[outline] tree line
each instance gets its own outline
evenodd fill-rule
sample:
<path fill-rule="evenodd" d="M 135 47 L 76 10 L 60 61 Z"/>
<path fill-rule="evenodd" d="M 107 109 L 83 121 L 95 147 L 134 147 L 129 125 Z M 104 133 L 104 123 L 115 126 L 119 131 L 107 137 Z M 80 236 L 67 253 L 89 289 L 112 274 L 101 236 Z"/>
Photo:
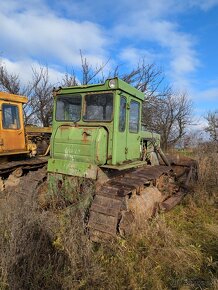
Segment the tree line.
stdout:
<path fill-rule="evenodd" d="M 192 122 L 192 115 L 193 105 L 186 92 L 176 92 L 171 85 L 164 85 L 164 71 L 155 64 L 147 64 L 143 58 L 136 67 L 130 71 L 125 73 L 120 72 L 120 67 L 118 66 L 106 73 L 105 67 L 107 66 L 107 62 L 99 66 L 93 67 L 84 56 L 80 52 L 81 62 L 81 66 L 78 75 L 74 71 L 71 73 L 65 73 L 64 77 L 60 80 L 58 85 L 62 87 L 82 85 L 97 83 L 102 83 L 108 78 L 118 77 L 145 93 L 145 99 L 143 104 L 142 121 L 147 130 L 161 134 L 162 146 L 165 150 L 174 146 L 186 136 L 187 128 Z M 26 124 L 40 124 L 45 127 L 51 125 L 52 118 L 53 100 L 52 92 L 54 85 L 50 80 L 49 71 L 47 67 L 32 68 L 32 72 L 31 79 L 27 84 L 23 84 L 19 75 L 14 73 L 10 73 L 4 64 L 0 62 L 0 90 L 8 92 L 13 94 L 24 95 L 28 97 L 28 102 L 24 107 L 24 115 Z M 213 141 L 218 141 L 218 109 L 213 112 L 209 112 L 205 117 L 207 121 L 208 125 L 205 130 Z"/>

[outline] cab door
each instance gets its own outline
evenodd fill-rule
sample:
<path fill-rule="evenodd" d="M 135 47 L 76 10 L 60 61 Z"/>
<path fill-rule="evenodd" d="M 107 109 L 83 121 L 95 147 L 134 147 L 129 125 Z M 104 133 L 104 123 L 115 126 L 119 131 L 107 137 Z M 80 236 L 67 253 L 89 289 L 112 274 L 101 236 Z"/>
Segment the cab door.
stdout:
<path fill-rule="evenodd" d="M 114 147 L 116 148 L 113 152 L 114 164 L 121 164 L 126 161 L 126 162 L 134 160 L 140 159 L 140 125 L 139 127 L 140 122 L 141 114 L 140 115 L 141 103 L 135 98 L 127 94 L 123 93 L 119 97 L 119 102 L 117 105 L 118 110 L 114 113 L 119 117 L 115 120 L 115 130 L 114 138 L 116 142 Z"/>
<path fill-rule="evenodd" d="M 128 103 L 127 118 L 127 140 L 126 159 L 129 160 L 135 160 L 140 159 L 140 128 L 141 108 L 141 103 L 136 99 L 132 97 L 129 97 Z"/>
<path fill-rule="evenodd" d="M 116 152 L 116 163 L 122 163 L 127 160 L 127 113 L 128 95 L 122 94 L 123 95 L 119 95 L 119 99 L 117 115 L 118 116 L 117 121 L 115 124 L 115 132 L 117 140 L 115 154 Z"/>
<path fill-rule="evenodd" d="M 1 105 L 1 121 L 0 144 L 0 153 L 8 152 L 13 153 L 14 151 L 14 153 L 26 150 L 26 146 L 24 129 L 23 120 L 22 108 L 22 104 L 14 103 L 9 102 L 11 103 L 2 102 Z"/>

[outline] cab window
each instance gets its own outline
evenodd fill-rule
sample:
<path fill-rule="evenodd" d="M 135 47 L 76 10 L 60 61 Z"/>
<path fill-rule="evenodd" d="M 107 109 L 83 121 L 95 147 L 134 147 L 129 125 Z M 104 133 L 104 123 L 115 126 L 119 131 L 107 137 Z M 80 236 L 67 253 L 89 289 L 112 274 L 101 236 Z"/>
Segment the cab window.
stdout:
<path fill-rule="evenodd" d="M 120 132 L 124 132 L 125 131 L 126 123 L 126 98 L 122 96 L 121 95 L 120 102 L 120 107 L 119 122 L 119 130 Z"/>
<path fill-rule="evenodd" d="M 3 128 L 6 129 L 20 129 L 19 111 L 17 106 L 15 105 L 8 104 L 4 104 L 2 105 L 3 121 Z"/>
<path fill-rule="evenodd" d="M 110 121 L 112 120 L 113 106 L 113 94 L 111 93 L 99 93 L 97 94 L 89 94 L 85 95 L 85 110 L 83 118 L 86 121 Z"/>
<path fill-rule="evenodd" d="M 58 96 L 57 100 L 56 111 L 56 120 L 59 121 L 69 121 L 76 122 L 80 120 L 81 114 L 81 108 L 82 100 L 81 95 L 75 94 L 76 95 Z"/>
<path fill-rule="evenodd" d="M 129 126 L 129 131 L 132 133 L 138 133 L 139 129 L 139 125 L 140 111 L 140 106 L 139 102 L 135 101 L 132 100 L 130 103 L 130 109 Z"/>

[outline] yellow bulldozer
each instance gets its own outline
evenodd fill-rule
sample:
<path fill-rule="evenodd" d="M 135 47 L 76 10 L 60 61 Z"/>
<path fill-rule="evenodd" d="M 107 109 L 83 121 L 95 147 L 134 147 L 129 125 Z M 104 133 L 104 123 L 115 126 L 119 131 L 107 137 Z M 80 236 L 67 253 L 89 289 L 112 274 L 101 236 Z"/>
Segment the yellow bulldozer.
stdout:
<path fill-rule="evenodd" d="M 18 182 L 18 178 L 24 173 L 44 166 L 47 162 L 47 157 L 50 147 L 49 142 L 51 134 L 51 128 L 47 127 L 25 126 L 24 121 L 23 106 L 28 101 L 27 97 L 4 92 L 0 92 L 0 176 L 1 180 L 0 184 L 0 188 L 3 189 L 9 184 Z"/>

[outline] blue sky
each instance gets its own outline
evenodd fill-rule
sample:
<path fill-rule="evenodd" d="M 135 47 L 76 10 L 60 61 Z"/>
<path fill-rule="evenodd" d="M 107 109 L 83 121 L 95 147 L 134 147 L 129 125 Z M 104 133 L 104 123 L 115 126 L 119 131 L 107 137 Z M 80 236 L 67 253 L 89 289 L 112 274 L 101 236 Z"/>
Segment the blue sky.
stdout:
<path fill-rule="evenodd" d="M 187 91 L 194 104 L 194 112 L 197 117 L 204 115 L 206 111 L 218 109 L 218 0 L 176 0 L 153 0 L 133 1 L 127 0 L 113 1 L 98 0 L 92 1 L 84 0 L 76 1 L 64 0 L 60 1 L 38 0 L 0 0 L 0 56 L 3 63 L 7 66 L 9 71 L 19 73 L 22 79 L 27 81 L 31 74 L 31 67 L 36 66 L 39 62 L 41 66 L 48 66 L 52 81 L 57 83 L 63 76 L 66 70 L 77 70 L 80 65 L 80 59 L 79 50 L 81 49 L 92 65 L 104 63 L 109 59 L 108 70 L 120 64 L 123 71 L 133 68 L 143 56 L 148 63 L 155 63 L 164 69 L 167 81 L 173 85 L 175 89 Z"/>

